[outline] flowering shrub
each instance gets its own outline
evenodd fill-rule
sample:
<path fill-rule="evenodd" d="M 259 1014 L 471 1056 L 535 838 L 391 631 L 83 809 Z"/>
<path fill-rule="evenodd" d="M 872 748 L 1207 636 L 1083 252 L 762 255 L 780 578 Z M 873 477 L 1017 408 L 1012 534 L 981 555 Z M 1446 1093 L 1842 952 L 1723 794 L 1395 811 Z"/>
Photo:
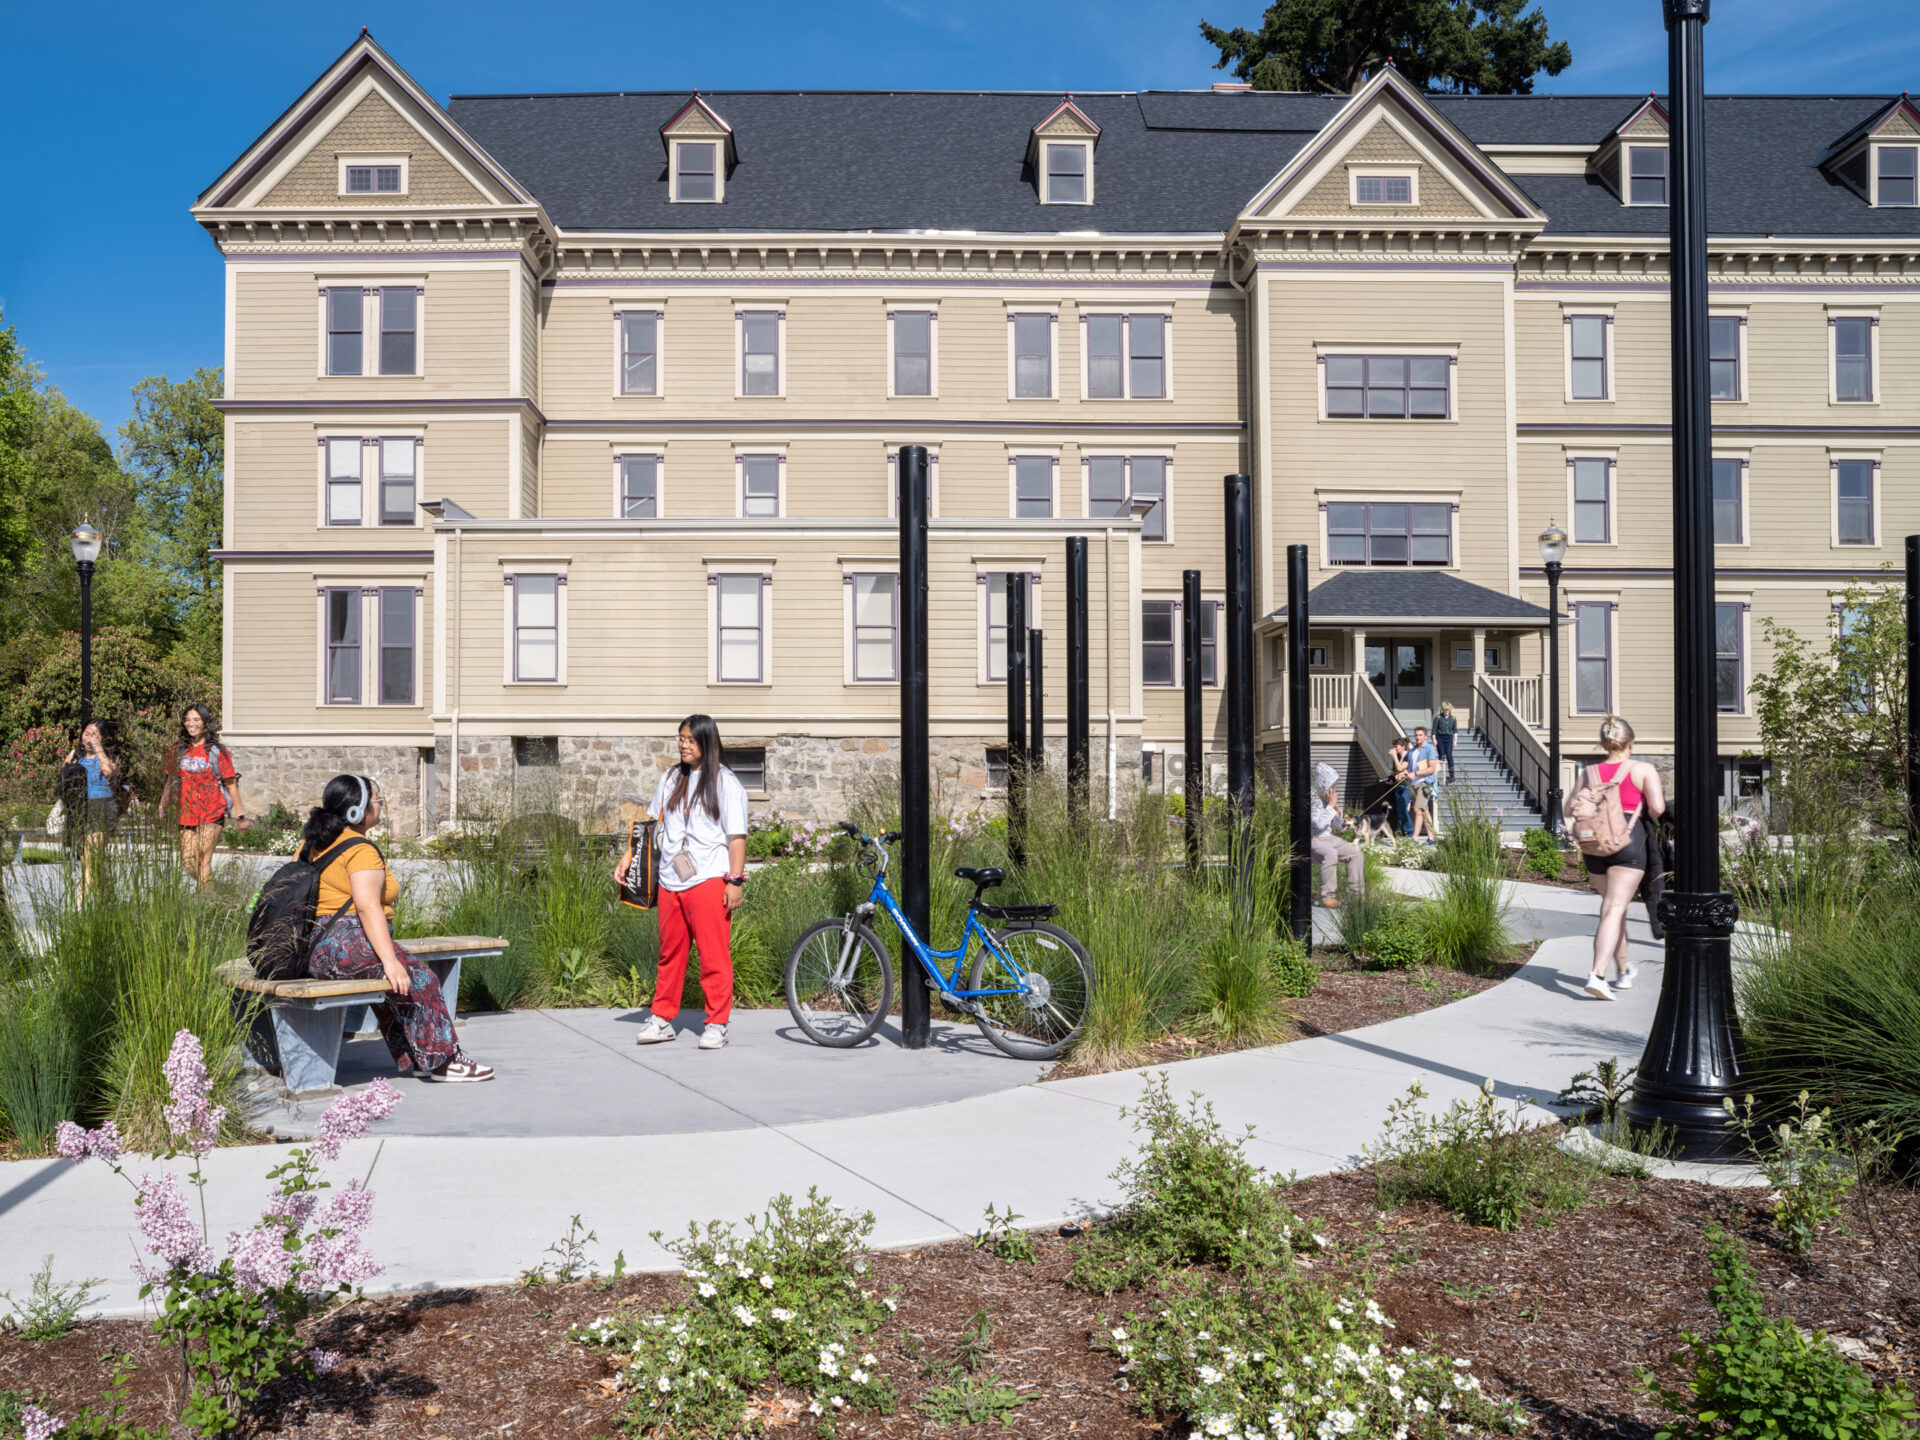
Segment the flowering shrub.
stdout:
<path fill-rule="evenodd" d="M 54 795 L 54 782 L 59 768 L 73 742 L 72 733 L 60 725 L 43 725 L 30 728 L 11 739 L 0 759 L 0 793 L 11 799 L 51 805 Z"/>
<path fill-rule="evenodd" d="M 1519 1405 L 1486 1398 L 1467 1361 L 1423 1355 L 1404 1345 L 1394 1352 L 1383 1342 L 1392 1323 L 1368 1295 L 1292 1280 L 1261 1290 L 1235 1288 L 1210 1279 L 1174 1294 L 1162 1309 L 1127 1314 L 1124 1324 L 1096 1337 L 1095 1346 L 1119 1356 L 1124 1387 L 1137 1391 L 1141 1408 L 1151 1416 L 1186 1416 L 1196 1435 L 1234 1440 L 1314 1440 L 1439 1437 L 1451 1430 L 1518 1430 L 1524 1417 Z"/>
<path fill-rule="evenodd" d="M 1394 842 L 1389 863 L 1402 869 L 1423 870 L 1432 868 L 1434 861 L 1434 848 L 1409 836 L 1401 836 Z"/>
<path fill-rule="evenodd" d="M 1737 1109 L 1730 1097 L 1722 1105 L 1750 1151 L 1757 1156 L 1772 1192 L 1774 1224 L 1792 1251 L 1809 1254 L 1820 1229 L 1844 1218 L 1844 1200 L 1860 1180 L 1881 1170 L 1904 1136 L 1886 1133 L 1871 1121 L 1850 1137 L 1842 1134 L 1828 1107 L 1812 1112 L 1809 1091 L 1800 1091 L 1792 1117 L 1773 1127 L 1756 1124 L 1753 1095 L 1744 1097 L 1744 1108 Z"/>
<path fill-rule="evenodd" d="M 318 1154 L 337 1161 L 344 1145 L 390 1114 L 400 1097 L 386 1081 L 377 1079 L 367 1091 L 341 1097 L 321 1118 L 313 1146 L 297 1148 L 267 1176 L 275 1185 L 265 1210 L 252 1228 L 227 1235 L 224 1255 L 216 1258 L 201 1199 L 197 1221 L 173 1174 L 142 1173 L 133 1188 L 148 1259 L 135 1261 L 143 1297 L 162 1296 L 156 1331 L 178 1345 L 190 1382 L 179 1420 L 203 1436 L 231 1432 L 260 1393 L 276 1379 L 303 1370 L 323 1374 L 336 1366 L 339 1356 L 305 1349 L 295 1330 L 307 1315 L 381 1271 L 359 1242 L 370 1219 L 373 1195 L 360 1179 L 322 1201 L 332 1183 L 321 1178 Z M 214 1146 L 227 1112 L 210 1101 L 210 1084 L 200 1043 L 190 1031 L 178 1032 L 164 1070 L 171 1098 L 163 1113 L 172 1146 L 156 1158 L 192 1157 L 191 1187 L 204 1189 L 201 1159 Z M 92 1132 L 63 1121 L 56 1132 L 59 1152 L 73 1162 L 97 1159 L 127 1178 L 119 1135 L 111 1121 Z M 83 1414 L 75 1433 L 116 1433 Z"/>
<path fill-rule="evenodd" d="M 635 1433 L 662 1436 L 736 1434 L 746 1422 L 748 1401 L 769 1376 L 810 1393 L 817 1434 L 831 1437 L 843 1412 L 858 1409 L 892 1412 L 895 1387 L 877 1372 L 877 1358 L 862 1342 L 895 1306 L 892 1298 L 878 1300 L 859 1283 L 867 1264 L 860 1254 L 875 1221 L 870 1213 L 855 1217 L 839 1211 L 812 1189 L 804 1205 L 782 1194 L 740 1236 L 731 1225 L 690 1226 L 685 1240 L 661 1243 L 683 1263 L 689 1297 L 673 1311 L 637 1318 L 605 1318 L 573 1331 L 575 1340 L 629 1354 L 618 1380 L 629 1396 L 624 1420 Z"/>

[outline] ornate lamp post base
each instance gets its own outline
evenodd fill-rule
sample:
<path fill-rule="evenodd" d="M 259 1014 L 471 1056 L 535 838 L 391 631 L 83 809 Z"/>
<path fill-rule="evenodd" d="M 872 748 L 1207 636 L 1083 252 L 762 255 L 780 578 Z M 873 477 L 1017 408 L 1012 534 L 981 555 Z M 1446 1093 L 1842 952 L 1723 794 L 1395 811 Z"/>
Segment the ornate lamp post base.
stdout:
<path fill-rule="evenodd" d="M 1678 1148 L 1674 1158 L 1689 1160 L 1731 1159 L 1743 1149 L 1738 1132 L 1730 1127 L 1724 1103 L 1735 1099 L 1745 1068 L 1744 1048 L 1735 1016 L 1731 963 L 1732 937 L 1739 911 L 1733 895 L 1667 892 L 1661 896 L 1657 909 L 1666 934 L 1666 969 L 1657 1010 L 1630 1100 L 1621 1108 L 1634 1130 L 1670 1132 Z"/>

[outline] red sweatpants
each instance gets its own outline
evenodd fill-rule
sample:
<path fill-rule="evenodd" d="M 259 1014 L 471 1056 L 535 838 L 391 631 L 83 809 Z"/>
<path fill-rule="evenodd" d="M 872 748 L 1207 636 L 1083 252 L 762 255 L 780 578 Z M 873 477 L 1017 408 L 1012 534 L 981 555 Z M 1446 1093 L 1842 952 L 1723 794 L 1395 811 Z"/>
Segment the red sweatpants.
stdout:
<path fill-rule="evenodd" d="M 658 905 L 659 958 L 657 982 L 652 1011 L 670 1023 L 679 1013 L 691 941 L 699 946 L 700 976 L 708 1024 L 729 1024 L 732 1003 L 733 975 L 730 953 L 731 917 L 724 904 L 725 880 L 716 877 L 679 892 L 660 887 Z"/>

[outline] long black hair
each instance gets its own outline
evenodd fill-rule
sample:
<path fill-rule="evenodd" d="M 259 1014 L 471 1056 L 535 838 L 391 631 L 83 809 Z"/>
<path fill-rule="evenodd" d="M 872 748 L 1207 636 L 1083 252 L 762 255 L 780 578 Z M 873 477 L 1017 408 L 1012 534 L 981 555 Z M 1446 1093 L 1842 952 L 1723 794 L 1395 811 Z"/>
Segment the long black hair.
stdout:
<path fill-rule="evenodd" d="M 94 716 L 82 725 L 75 748 L 79 758 L 84 758 L 87 753 L 84 741 L 85 730 L 89 726 L 96 727 L 100 733 L 102 754 L 119 767 L 123 762 L 120 747 L 120 737 L 118 723 L 109 718 Z"/>
<path fill-rule="evenodd" d="M 349 812 L 364 799 L 368 809 L 379 792 L 375 782 L 368 776 L 341 774 L 331 779 L 324 789 L 320 804 L 312 809 L 302 831 L 308 857 L 314 855 L 333 845 L 347 828 Z M 364 822 L 366 813 L 363 809 L 359 824 Z"/>
<path fill-rule="evenodd" d="M 205 704 L 196 701 L 186 706 L 181 714 L 180 723 L 179 749 L 183 752 L 196 743 L 203 744 L 210 755 L 218 743 L 218 728 L 212 712 Z M 187 717 L 197 711 L 203 721 L 203 735 L 196 741 L 189 733 L 186 727 Z"/>
<path fill-rule="evenodd" d="M 689 732 L 700 753 L 699 762 L 692 767 L 682 761 L 674 766 L 675 778 L 666 803 L 669 809 L 682 808 L 697 800 L 711 820 L 719 820 L 719 773 L 722 768 L 723 746 L 716 722 L 708 714 L 698 713 L 686 717 L 677 728 Z M 697 768 L 699 780 L 692 796 L 687 794 L 691 776 Z"/>

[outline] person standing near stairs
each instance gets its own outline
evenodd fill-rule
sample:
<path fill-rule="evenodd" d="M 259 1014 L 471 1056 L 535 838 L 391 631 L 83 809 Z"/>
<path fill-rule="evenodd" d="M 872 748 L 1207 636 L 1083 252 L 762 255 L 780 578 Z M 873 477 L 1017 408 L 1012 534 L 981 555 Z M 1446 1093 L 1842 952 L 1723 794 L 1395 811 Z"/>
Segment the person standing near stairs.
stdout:
<path fill-rule="evenodd" d="M 1430 845 L 1435 843 L 1434 812 L 1434 793 L 1439 767 L 1438 751 L 1428 737 L 1425 726 L 1415 726 L 1413 745 L 1406 758 L 1406 764 L 1412 779 L 1412 833 L 1414 838 L 1423 839 Z"/>
<path fill-rule="evenodd" d="M 1442 703 L 1434 724 L 1433 737 L 1438 757 L 1446 766 L 1446 783 L 1450 785 L 1456 782 L 1454 751 L 1458 722 L 1452 703 L 1448 701 Z"/>

